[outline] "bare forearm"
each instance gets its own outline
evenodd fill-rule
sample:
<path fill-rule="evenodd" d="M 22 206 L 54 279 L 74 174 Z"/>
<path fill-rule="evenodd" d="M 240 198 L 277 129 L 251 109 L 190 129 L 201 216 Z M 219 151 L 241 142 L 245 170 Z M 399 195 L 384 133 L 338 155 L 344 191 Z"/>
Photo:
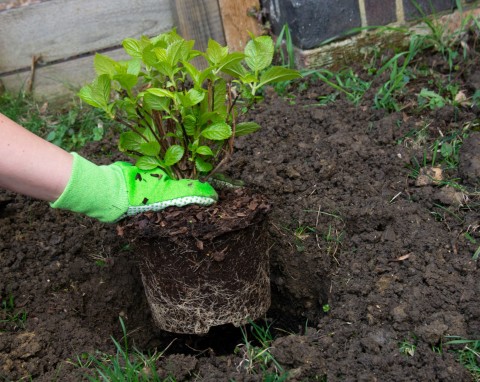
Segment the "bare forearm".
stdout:
<path fill-rule="evenodd" d="M 55 201 L 65 189 L 71 174 L 73 158 L 71 154 L 35 135 L 0 113 L 0 187 L 40 199 L 50 201 Z"/>

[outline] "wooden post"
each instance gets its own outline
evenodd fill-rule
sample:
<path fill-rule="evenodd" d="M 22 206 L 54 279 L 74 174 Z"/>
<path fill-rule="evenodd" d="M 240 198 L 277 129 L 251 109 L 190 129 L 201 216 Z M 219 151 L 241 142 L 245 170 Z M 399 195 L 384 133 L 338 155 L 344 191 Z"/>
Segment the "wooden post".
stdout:
<path fill-rule="evenodd" d="M 226 42 L 232 51 L 242 51 L 250 38 L 248 32 L 258 35 L 262 34 L 262 28 L 254 15 L 249 15 L 249 13 L 254 14 L 260 11 L 260 7 L 259 0 L 219 0 L 220 10 L 222 19 Z"/>
<path fill-rule="evenodd" d="M 203 51 L 207 48 L 209 37 L 225 46 L 225 39 L 223 30 L 222 21 L 217 0 L 172 0 L 172 4 L 174 9 L 175 24 L 177 25 L 177 31 L 183 38 L 195 40 L 195 48 L 199 50 Z"/>

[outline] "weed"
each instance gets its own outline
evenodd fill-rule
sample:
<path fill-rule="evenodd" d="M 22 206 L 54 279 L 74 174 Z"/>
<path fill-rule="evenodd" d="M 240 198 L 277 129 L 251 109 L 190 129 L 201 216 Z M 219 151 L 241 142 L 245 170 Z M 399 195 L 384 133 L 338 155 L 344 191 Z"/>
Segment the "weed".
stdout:
<path fill-rule="evenodd" d="M 439 139 L 440 153 L 442 157 L 442 161 L 446 168 L 457 168 L 459 163 L 459 151 L 464 139 L 468 136 L 468 132 L 465 128 L 461 130 L 456 130 L 447 136 L 443 136 Z"/>
<path fill-rule="evenodd" d="M 326 313 L 330 312 L 331 308 L 329 304 L 324 304 L 322 307 L 323 312 Z"/>
<path fill-rule="evenodd" d="M 480 245 L 475 252 L 472 257 L 473 260 L 478 260 L 478 259 L 480 255 Z"/>
<path fill-rule="evenodd" d="M 68 360 L 69 363 L 85 371 L 89 371 L 93 372 L 93 376 L 90 374 L 85 377 L 92 382 L 101 381 L 133 381 L 137 382 L 150 381 L 173 381 L 173 379 L 164 379 L 159 376 L 156 369 L 156 363 L 163 355 L 164 351 L 150 355 L 146 355 L 135 349 L 130 349 L 128 341 L 126 328 L 123 320 L 119 318 L 123 334 L 122 340 L 118 341 L 111 337 L 116 349 L 116 355 L 110 355 L 99 351 L 95 354 L 83 353 L 77 356 L 76 360 Z"/>
<path fill-rule="evenodd" d="M 472 374 L 474 381 L 480 381 L 480 340 L 475 340 L 465 339 L 458 336 L 450 336 L 451 340 L 445 343 L 445 345 L 461 345 L 462 348 L 453 350 L 457 355 L 459 362 Z"/>
<path fill-rule="evenodd" d="M 426 27 L 426 33 L 420 35 L 423 47 L 423 49 L 432 49 L 435 51 L 439 52 L 448 64 L 450 71 L 458 69 L 454 64 L 459 55 L 458 47 L 462 47 L 462 56 L 464 59 L 467 57 L 468 49 L 464 40 L 466 35 L 467 28 L 470 23 L 470 18 L 466 17 L 462 17 L 462 22 L 461 27 L 454 31 L 450 31 L 446 25 L 439 20 L 438 15 L 430 2 L 432 16 L 427 16 L 417 1 L 411 0 L 412 4 L 416 7 L 421 16 L 422 21 Z M 462 13 L 462 5 L 460 0 L 456 0 L 457 9 Z"/>
<path fill-rule="evenodd" d="M 338 250 L 342 244 L 344 237 L 345 231 L 340 231 L 331 224 L 329 223 L 327 232 L 322 236 L 325 241 L 327 246 L 326 249 L 326 253 L 331 257 L 338 263 L 337 254 Z M 317 244 L 318 242 L 318 236 L 317 238 Z"/>
<path fill-rule="evenodd" d="M 407 147 L 418 148 L 423 147 L 427 143 L 429 135 L 428 134 L 428 130 L 429 124 L 425 124 L 419 129 L 413 129 L 408 132 L 402 139 L 397 140 L 397 144 L 402 144 Z"/>
<path fill-rule="evenodd" d="M 362 79 L 350 68 L 338 73 L 335 73 L 325 69 L 314 71 L 310 71 L 304 74 L 304 76 L 311 76 L 323 82 L 331 87 L 339 93 L 344 94 L 354 105 L 358 105 L 366 92 L 371 87 L 371 82 Z"/>
<path fill-rule="evenodd" d="M 97 141 L 103 138 L 104 134 L 104 126 L 113 126 L 112 122 L 101 115 L 101 113 L 92 108 L 79 105 L 72 105 L 68 111 L 56 110 L 48 110 L 48 104 L 39 105 L 29 96 L 23 93 L 19 93 L 15 95 L 8 93 L 0 95 L 0 111 L 8 117 L 21 125 L 30 131 L 63 148 L 68 151 L 76 150 L 80 148 L 90 141 Z"/>
<path fill-rule="evenodd" d="M 275 52 L 277 56 L 280 60 L 280 65 L 291 69 L 295 69 L 295 53 L 291 33 L 287 23 L 285 24 L 278 35 L 275 45 Z"/>
<path fill-rule="evenodd" d="M 408 340 L 405 340 L 399 343 L 399 349 L 400 353 L 406 355 L 411 356 L 413 357 L 415 353 L 416 349 L 416 344 L 413 343 Z"/>
<path fill-rule="evenodd" d="M 432 110 L 435 109 L 444 107 L 448 101 L 446 100 L 439 94 L 434 91 L 423 88 L 418 95 L 418 105 L 421 110 L 427 107 Z"/>
<path fill-rule="evenodd" d="M 299 225 L 294 231 L 295 243 L 298 252 L 301 252 L 305 250 L 303 242 L 309 237 L 311 233 L 315 232 L 315 228 L 305 225 L 300 225 L 300 222 Z"/>
<path fill-rule="evenodd" d="M 68 151 L 74 150 L 84 146 L 87 142 L 94 141 L 98 141 L 102 139 L 104 135 L 104 123 L 110 123 L 99 117 L 99 112 L 88 107 L 83 111 L 79 108 L 74 108 L 65 113 L 58 116 L 56 121 L 49 124 L 47 128 L 48 133 L 45 138 L 54 144 L 63 148 Z"/>
<path fill-rule="evenodd" d="M 27 313 L 23 310 L 17 311 L 16 306 L 13 294 L 9 293 L 7 297 L 1 299 L 0 322 L 0 331 L 12 330 L 14 331 L 20 328 L 24 328 L 27 317 Z"/>
<path fill-rule="evenodd" d="M 389 78 L 379 89 L 376 94 L 374 100 L 374 107 L 377 109 L 384 109 L 388 111 L 398 111 L 401 109 L 396 100 L 397 95 L 403 91 L 406 84 L 410 81 L 411 73 L 409 66 L 420 50 L 421 44 L 420 38 L 416 35 L 412 35 L 410 41 L 408 51 L 398 53 L 385 63 L 375 76 L 380 76 L 384 73 L 390 73 Z"/>
<path fill-rule="evenodd" d="M 236 369 L 243 370 L 250 374 L 255 374 L 259 372 L 269 376 L 269 381 L 281 381 L 286 380 L 287 376 L 283 369 L 271 353 L 271 345 L 273 341 L 273 337 L 270 330 L 271 324 L 268 324 L 264 327 L 250 321 L 250 331 L 254 340 L 249 340 L 246 327 L 242 327 L 243 340 L 244 342 L 236 346 L 235 353 L 240 355 L 242 359 Z M 271 370 L 273 367 L 273 374 Z"/>

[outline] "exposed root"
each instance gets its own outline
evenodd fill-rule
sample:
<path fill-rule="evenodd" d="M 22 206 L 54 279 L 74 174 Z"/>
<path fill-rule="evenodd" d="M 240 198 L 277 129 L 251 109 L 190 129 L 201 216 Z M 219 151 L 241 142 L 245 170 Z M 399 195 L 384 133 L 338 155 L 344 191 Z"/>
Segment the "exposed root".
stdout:
<path fill-rule="evenodd" d="M 231 323 L 238 327 L 265 314 L 269 307 L 271 301 L 268 270 L 260 268 L 256 274 L 256 279 L 247 281 L 237 280 L 223 281 L 214 285 L 199 280 L 198 286 L 187 285 L 180 280 L 171 280 L 179 294 L 174 295 L 157 287 L 158 281 L 155 277 L 155 269 L 152 264 L 147 263 L 142 274 L 142 279 L 145 286 L 145 291 L 155 322 L 161 329 L 178 333 L 188 333 L 203 334 L 208 332 L 211 327 L 224 324 Z M 232 282 L 239 286 L 232 292 Z"/>

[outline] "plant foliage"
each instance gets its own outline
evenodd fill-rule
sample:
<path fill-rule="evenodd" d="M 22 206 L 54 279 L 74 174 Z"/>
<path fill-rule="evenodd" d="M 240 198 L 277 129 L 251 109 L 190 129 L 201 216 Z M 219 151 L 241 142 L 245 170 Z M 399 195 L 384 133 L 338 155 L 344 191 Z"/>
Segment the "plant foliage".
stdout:
<path fill-rule="evenodd" d="M 211 39 L 205 52 L 194 50 L 194 41 L 184 39 L 174 30 L 152 38 L 143 37 L 139 39 L 128 38 L 123 41 L 123 47 L 131 58 L 125 61 L 117 61 L 98 53 L 93 60 L 97 76 L 92 83 L 85 86 L 79 92 L 80 98 L 87 103 L 102 110 L 108 115 L 126 125 L 129 129 L 121 134 L 118 149 L 135 159 L 138 167 L 146 170 L 159 167 L 174 179 L 189 178 L 195 179 L 214 173 L 231 157 L 235 138 L 257 131 L 260 127 L 256 122 L 238 122 L 239 117 L 247 111 L 260 99 L 259 92 L 267 84 L 291 80 L 301 76 L 297 70 L 272 65 L 274 45 L 270 36 L 253 37 L 246 45 L 244 52 L 233 52 Z M 203 60 L 203 70 L 193 63 Z"/>

